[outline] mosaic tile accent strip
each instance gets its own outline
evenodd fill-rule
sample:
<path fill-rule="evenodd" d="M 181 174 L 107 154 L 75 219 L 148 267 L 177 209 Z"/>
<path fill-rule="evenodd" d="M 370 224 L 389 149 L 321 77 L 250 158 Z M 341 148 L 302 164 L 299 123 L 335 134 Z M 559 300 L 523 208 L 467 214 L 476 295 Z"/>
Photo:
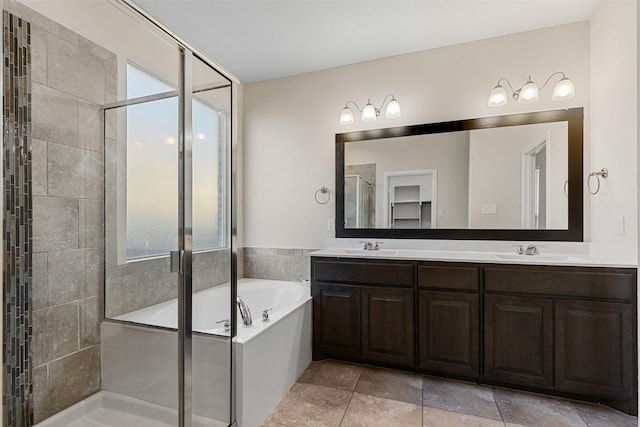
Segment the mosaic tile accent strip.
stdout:
<path fill-rule="evenodd" d="M 32 240 L 31 117 L 31 27 L 30 23 L 3 10 L 3 93 L 4 209 L 3 234 L 5 265 L 3 275 L 4 329 L 3 334 L 4 372 L 3 399 L 4 405 L 3 426 L 29 426 L 33 424 L 33 400 L 31 354 L 32 327 L 31 320 Z"/>

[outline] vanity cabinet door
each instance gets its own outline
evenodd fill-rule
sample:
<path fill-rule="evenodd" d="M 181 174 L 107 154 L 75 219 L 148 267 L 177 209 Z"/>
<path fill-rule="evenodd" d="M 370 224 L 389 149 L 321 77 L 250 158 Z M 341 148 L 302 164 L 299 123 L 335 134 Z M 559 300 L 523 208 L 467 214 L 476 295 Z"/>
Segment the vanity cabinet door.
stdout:
<path fill-rule="evenodd" d="M 553 301 L 541 298 L 494 295 L 485 295 L 484 305 L 485 309 L 484 322 L 484 378 L 501 382 L 543 387 L 553 387 Z"/>
<path fill-rule="evenodd" d="M 312 287 L 313 305 L 313 355 L 315 360 L 331 356 L 355 358 L 360 356 L 361 315 L 360 310 L 360 287 L 356 286 L 333 284 L 314 283 Z"/>
<path fill-rule="evenodd" d="M 556 388 L 560 390 L 616 399 L 626 399 L 632 396 L 634 376 L 633 352 L 634 348 L 634 319 L 633 306 L 629 304 L 573 300 L 556 301 L 555 316 L 555 336 L 556 358 L 555 362 Z"/>
<path fill-rule="evenodd" d="M 362 287 L 362 358 L 366 360 L 402 366 L 415 367 L 414 344 L 415 340 L 414 327 L 414 289 L 383 288 L 379 287 Z"/>
<path fill-rule="evenodd" d="M 419 321 L 418 325 L 419 337 L 419 369 L 433 372 L 461 375 L 477 378 L 479 374 L 479 298 L 478 293 L 447 292 L 440 292 L 419 290 Z"/>

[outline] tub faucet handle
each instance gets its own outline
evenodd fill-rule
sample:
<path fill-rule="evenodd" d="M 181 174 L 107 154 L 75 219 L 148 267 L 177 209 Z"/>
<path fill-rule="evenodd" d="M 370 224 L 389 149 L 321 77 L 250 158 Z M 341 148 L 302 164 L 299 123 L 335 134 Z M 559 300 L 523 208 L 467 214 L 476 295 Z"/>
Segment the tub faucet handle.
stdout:
<path fill-rule="evenodd" d="M 223 323 L 224 330 L 225 332 L 229 332 L 230 330 L 230 320 L 228 319 L 223 319 L 215 322 L 218 324 Z"/>
<path fill-rule="evenodd" d="M 269 316 L 269 312 L 273 310 L 270 308 L 262 311 L 262 321 L 264 322 L 268 322 L 270 321 Z"/>

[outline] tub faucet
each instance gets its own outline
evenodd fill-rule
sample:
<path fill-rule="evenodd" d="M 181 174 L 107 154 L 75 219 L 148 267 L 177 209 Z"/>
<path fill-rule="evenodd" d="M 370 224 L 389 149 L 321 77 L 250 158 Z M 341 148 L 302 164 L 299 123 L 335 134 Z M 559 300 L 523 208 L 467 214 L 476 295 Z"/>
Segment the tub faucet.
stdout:
<path fill-rule="evenodd" d="M 237 296 L 237 304 L 240 311 L 241 316 L 243 320 L 244 327 L 248 327 L 252 325 L 252 318 L 251 313 L 248 306 L 246 304 L 240 297 L 241 296 Z"/>

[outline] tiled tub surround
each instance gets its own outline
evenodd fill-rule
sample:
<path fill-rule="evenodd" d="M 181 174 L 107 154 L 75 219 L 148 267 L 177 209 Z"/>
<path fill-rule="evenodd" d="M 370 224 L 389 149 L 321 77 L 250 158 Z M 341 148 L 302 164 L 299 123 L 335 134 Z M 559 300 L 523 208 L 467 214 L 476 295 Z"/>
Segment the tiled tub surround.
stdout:
<path fill-rule="evenodd" d="M 33 275 L 33 350 L 32 354 L 35 421 L 39 421 L 100 390 L 99 309 L 102 280 L 103 155 L 102 123 L 100 106 L 113 97 L 116 85 L 115 56 L 99 46 L 18 3 L 5 1 L 4 5 L 11 12 L 30 21 L 32 33 L 32 103 Z"/>
<path fill-rule="evenodd" d="M 177 273 L 171 273 L 169 256 L 131 262 L 119 265 L 115 262 L 114 257 L 107 256 L 107 266 L 105 292 L 105 318 L 113 318 L 129 312 L 171 300 L 178 297 Z M 195 292 L 230 282 L 230 251 L 226 249 L 194 253 L 192 274 L 193 282 L 193 291 Z"/>
<path fill-rule="evenodd" d="M 239 282 L 238 291 L 253 312 L 253 326 L 246 328 L 239 325 L 236 349 L 237 375 L 237 414 L 239 423 L 244 427 L 257 427 L 311 361 L 311 303 L 308 288 L 296 283 L 267 280 L 245 279 Z M 102 325 L 102 389 L 174 409 L 177 402 L 177 373 L 175 369 L 177 350 L 176 332 L 166 329 L 155 329 L 105 321 Z M 228 419 L 229 406 L 229 339 L 211 334 L 196 333 L 194 337 L 193 410 L 196 415 L 219 421 Z M 228 316 L 228 297 L 223 287 L 202 292 L 194 295 L 194 331 L 211 330 L 222 333 L 221 327 L 214 322 Z M 177 306 L 164 303 L 119 318 L 166 327 L 175 327 Z M 262 323 L 260 312 L 266 307 L 272 307 L 271 322 Z"/>
<path fill-rule="evenodd" d="M 537 427 L 541 426 L 568 427 L 632 427 L 638 425 L 638 418 L 624 414 L 604 406 L 579 402 L 453 380 L 436 378 L 398 371 L 325 360 L 320 362 L 313 362 L 270 414 L 262 427 L 342 426 L 393 427 L 459 427 L 468 426 L 489 427 L 522 426 Z"/>
<path fill-rule="evenodd" d="M 242 273 L 242 277 L 281 280 L 298 281 L 303 277 L 310 277 L 310 259 L 309 254 L 317 249 L 262 248 L 250 247 L 245 247 L 242 250 L 243 267 L 238 263 L 238 273 Z"/>
<path fill-rule="evenodd" d="M 31 108 L 31 24 L 17 16 L 3 11 L 3 73 L 5 92 L 3 115 L 4 130 L 3 141 L 3 197 L 4 203 L 3 222 L 4 260 L 10 268 L 3 268 L 3 374 L 5 378 L 2 389 L 3 409 L 2 422 L 4 426 L 18 426 L 33 424 L 32 366 L 29 359 L 32 351 L 32 250 L 31 246 L 32 232 L 32 197 Z"/>

